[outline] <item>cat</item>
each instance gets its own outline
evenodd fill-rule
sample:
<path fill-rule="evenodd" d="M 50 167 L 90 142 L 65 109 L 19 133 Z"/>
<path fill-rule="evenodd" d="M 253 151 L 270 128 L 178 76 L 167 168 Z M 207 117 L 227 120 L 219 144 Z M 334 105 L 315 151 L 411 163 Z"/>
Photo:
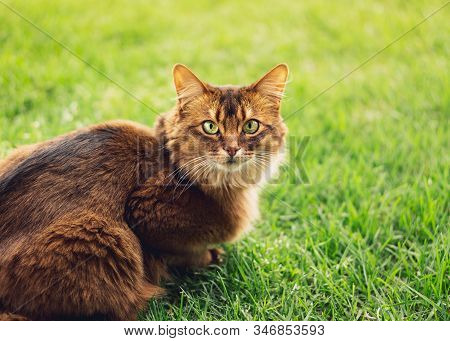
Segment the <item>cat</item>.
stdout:
<path fill-rule="evenodd" d="M 0 163 L 0 320 L 34 319 L 39 320 L 88 319 L 133 320 L 149 300 L 164 294 L 159 281 L 169 278 L 171 267 L 193 268 L 205 267 L 220 260 L 222 251 L 213 245 L 235 240 L 248 229 L 258 214 L 257 193 L 268 169 L 280 162 L 287 129 L 280 114 L 280 104 L 288 75 L 288 65 L 279 64 L 250 86 L 213 86 L 202 81 L 184 65 L 178 64 L 172 69 L 177 96 L 175 109 L 159 117 L 153 128 L 126 121 L 113 121 L 81 129 L 42 143 L 20 148 Z"/>

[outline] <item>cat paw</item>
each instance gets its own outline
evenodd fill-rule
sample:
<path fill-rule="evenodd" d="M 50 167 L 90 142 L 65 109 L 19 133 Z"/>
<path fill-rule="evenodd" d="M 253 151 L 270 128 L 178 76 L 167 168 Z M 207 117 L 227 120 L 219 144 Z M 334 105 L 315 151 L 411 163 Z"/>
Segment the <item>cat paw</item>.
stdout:
<path fill-rule="evenodd" d="M 208 249 L 209 253 L 210 251 L 211 259 L 211 263 L 209 264 L 222 264 L 224 260 L 223 258 L 225 253 L 223 249 L 219 248 Z"/>

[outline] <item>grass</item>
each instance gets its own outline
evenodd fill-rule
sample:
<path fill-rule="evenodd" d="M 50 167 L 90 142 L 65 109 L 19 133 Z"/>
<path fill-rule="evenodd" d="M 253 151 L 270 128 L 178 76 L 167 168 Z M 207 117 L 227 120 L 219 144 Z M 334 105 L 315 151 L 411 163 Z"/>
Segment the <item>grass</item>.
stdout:
<path fill-rule="evenodd" d="M 292 70 L 283 109 L 292 137 L 312 136 L 302 160 L 310 180 L 308 184 L 295 183 L 286 168 L 278 180 L 266 187 L 261 200 L 262 216 L 254 231 L 235 244 L 226 246 L 227 258 L 224 266 L 179 277 L 168 285 L 169 296 L 150 302 L 141 318 L 152 320 L 449 320 L 449 172 L 450 54 L 449 5 L 294 115 L 295 110 L 441 6 L 446 1 L 315 1 L 237 2 L 179 1 L 175 3 L 134 1 L 67 1 L 63 2 L 2 0 L 158 112 L 167 111 L 175 101 L 170 75 L 172 65 L 178 61 L 189 65 L 203 78 L 214 83 L 250 83 L 276 63 L 287 62 Z M 0 158 L 18 145 L 40 141 L 88 124 L 114 118 L 125 118 L 151 125 L 156 114 L 79 60 L 0 3 Z M 289 166 L 301 166 L 301 156 L 294 154 Z"/>

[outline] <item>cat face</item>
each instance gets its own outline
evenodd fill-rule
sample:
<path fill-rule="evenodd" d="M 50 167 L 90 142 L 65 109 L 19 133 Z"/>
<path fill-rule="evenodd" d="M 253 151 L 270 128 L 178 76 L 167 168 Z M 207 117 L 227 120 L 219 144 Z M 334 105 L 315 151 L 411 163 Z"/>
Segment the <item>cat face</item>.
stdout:
<path fill-rule="evenodd" d="M 193 181 L 214 186 L 228 185 L 241 187 L 250 185 L 261 180 L 263 176 L 269 176 L 268 171 L 278 164 L 281 150 L 283 146 L 286 129 L 280 115 L 280 101 L 283 94 L 288 72 L 287 65 L 279 64 L 258 81 L 249 86 L 213 86 L 201 81 L 185 66 L 179 65 L 174 66 L 174 81 L 178 96 L 178 105 L 166 127 L 168 146 L 171 151 L 172 162 Z"/>

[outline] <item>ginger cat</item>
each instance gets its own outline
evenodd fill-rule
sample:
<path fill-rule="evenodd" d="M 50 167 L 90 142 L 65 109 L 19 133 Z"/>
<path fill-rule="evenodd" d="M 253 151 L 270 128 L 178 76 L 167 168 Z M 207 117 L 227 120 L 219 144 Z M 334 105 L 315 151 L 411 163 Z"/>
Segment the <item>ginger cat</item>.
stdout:
<path fill-rule="evenodd" d="M 280 103 L 288 74 L 287 65 L 279 64 L 251 86 L 214 86 L 201 81 L 187 67 L 177 64 L 172 72 L 178 97 L 175 109 L 158 119 L 153 129 L 130 122 L 114 121 L 81 129 L 45 142 L 20 148 L 0 163 L 0 319 L 103 319 L 124 320 L 135 319 L 148 300 L 164 292 L 158 285 L 160 279 L 167 277 L 171 267 L 203 267 L 217 261 L 222 252 L 213 245 L 234 240 L 250 226 L 252 220 L 258 215 L 257 190 L 265 172 L 279 162 L 286 132 L 280 113 Z"/>

